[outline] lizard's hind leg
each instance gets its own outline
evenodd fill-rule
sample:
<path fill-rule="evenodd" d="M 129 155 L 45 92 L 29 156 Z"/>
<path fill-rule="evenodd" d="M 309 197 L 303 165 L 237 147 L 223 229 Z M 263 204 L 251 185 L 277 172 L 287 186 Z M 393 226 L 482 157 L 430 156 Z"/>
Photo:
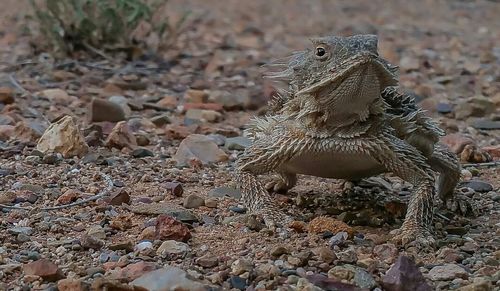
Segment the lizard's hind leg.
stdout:
<path fill-rule="evenodd" d="M 446 146 L 438 143 L 435 147 L 433 154 L 428 161 L 433 170 L 437 171 L 439 173 L 437 193 L 447 208 L 462 215 L 467 215 L 476 216 L 478 211 L 470 199 L 462 195 L 458 195 L 454 192 L 460 180 L 461 170 L 458 159 L 455 154 L 450 151 Z"/>

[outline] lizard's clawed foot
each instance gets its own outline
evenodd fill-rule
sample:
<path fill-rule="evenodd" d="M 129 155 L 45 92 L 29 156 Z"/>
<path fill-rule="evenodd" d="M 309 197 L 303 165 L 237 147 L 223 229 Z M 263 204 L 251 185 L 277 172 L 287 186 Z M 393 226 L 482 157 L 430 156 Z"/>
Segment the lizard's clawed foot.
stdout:
<path fill-rule="evenodd" d="M 459 215 L 467 217 L 476 217 L 480 214 L 476 204 L 474 203 L 473 199 L 466 196 L 462 194 L 455 194 L 454 197 L 444 202 L 444 206 L 450 211 Z"/>
<path fill-rule="evenodd" d="M 403 246 L 408 247 L 412 246 L 416 247 L 420 250 L 426 249 L 430 249 L 434 248 L 435 244 L 435 240 L 432 234 L 426 229 L 422 227 L 417 227 L 413 228 L 405 227 L 404 226 L 398 230 L 396 235 L 392 239 L 393 243 Z"/>
<path fill-rule="evenodd" d="M 274 177 L 270 182 L 266 183 L 265 188 L 270 192 L 278 193 L 283 194 L 293 187 L 294 186 L 289 185 L 280 177 Z"/>

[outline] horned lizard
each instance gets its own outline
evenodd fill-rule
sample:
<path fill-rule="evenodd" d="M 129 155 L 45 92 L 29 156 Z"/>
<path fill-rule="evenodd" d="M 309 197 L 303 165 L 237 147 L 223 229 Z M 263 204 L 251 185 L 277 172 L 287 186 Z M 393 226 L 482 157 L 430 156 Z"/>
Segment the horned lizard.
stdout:
<path fill-rule="evenodd" d="M 242 201 L 251 213 L 260 215 L 269 227 L 286 226 L 293 220 L 277 206 L 257 175 L 274 172 L 280 177 L 270 185 L 275 189 L 290 189 L 297 183 L 297 173 L 328 178 L 354 180 L 387 172 L 391 172 L 414 186 L 403 225 L 392 240 L 404 245 L 413 244 L 426 247 L 433 245 L 432 225 L 435 194 L 435 172 L 439 173 L 437 192 L 443 202 L 453 197 L 454 189 L 460 178 L 460 167 L 455 155 L 437 141 L 443 132 L 415 103 L 411 95 L 398 91 L 397 68 L 378 55 L 378 38 L 374 35 L 356 35 L 348 37 L 331 36 L 311 39 L 313 48 L 295 53 L 287 59 L 272 63 L 279 70 L 268 73 L 267 77 L 286 82 L 289 86 L 270 102 L 267 116 L 254 118 L 246 131 L 253 144 L 245 150 L 236 163 L 235 181 L 242 193 Z"/>

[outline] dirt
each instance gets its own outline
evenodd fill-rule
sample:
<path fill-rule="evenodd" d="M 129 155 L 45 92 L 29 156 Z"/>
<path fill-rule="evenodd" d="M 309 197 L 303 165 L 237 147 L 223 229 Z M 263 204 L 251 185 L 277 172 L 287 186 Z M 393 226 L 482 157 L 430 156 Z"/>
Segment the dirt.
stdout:
<path fill-rule="evenodd" d="M 122 283 L 108 281 L 125 290 L 124 286 L 151 269 L 143 269 L 132 275 L 125 268 L 139 268 L 138 262 L 151 262 L 155 268 L 178 267 L 189 273 L 191 280 L 225 290 L 311 290 L 362 290 L 391 290 L 382 278 L 400 255 L 413 257 L 431 290 L 493 290 L 500 287 L 499 223 L 500 215 L 499 128 L 483 129 L 475 125 L 478 120 L 498 123 L 500 103 L 500 4 L 495 1 L 235 1 L 170 1 L 169 12 L 174 19 L 186 11 L 192 12 L 187 27 L 170 48 L 139 60 L 128 61 L 119 56 L 111 62 L 91 53 L 56 61 L 56 67 L 41 63 L 18 65 L 27 61 L 36 61 L 43 52 L 35 50 L 25 29 L 30 6 L 23 2 L 4 0 L 0 13 L 0 86 L 13 89 L 13 102 L 0 103 L 0 203 L 25 209 L 3 209 L 0 213 L 0 290 L 54 290 L 62 277 L 74 280 L 81 286 L 118 278 Z M 212 191 L 223 191 L 218 187 L 233 187 L 231 175 L 235 160 L 245 146 L 229 150 L 223 139 L 239 136 L 252 116 L 263 113 L 272 91 L 272 85 L 262 77 L 265 63 L 309 46 L 309 37 L 333 34 L 374 33 L 378 35 L 380 55 L 400 67 L 400 81 L 404 90 L 414 92 L 419 103 L 449 134 L 456 134 L 452 142 L 473 142 L 473 150 L 481 153 L 463 162 L 463 182 L 456 191 L 465 193 L 479 213 L 476 217 L 439 208 L 435 219 L 436 249 L 424 253 L 390 244 L 391 232 L 400 227 L 404 214 L 404 202 L 411 186 L 390 175 L 382 176 L 385 187 L 376 184 L 360 185 L 342 194 L 342 181 L 301 176 L 297 186 L 285 195 L 276 194 L 276 199 L 287 212 L 306 222 L 323 215 L 346 222 L 355 234 L 345 238 L 340 231 L 315 233 L 304 230 L 280 235 L 269 230 L 259 221 L 244 214 L 235 191 L 228 197 L 217 197 Z M 64 158 L 35 151 L 38 139 L 51 122 L 58 121 L 62 115 L 72 115 L 91 149 L 81 157 Z M 124 96 L 128 104 L 122 107 L 135 142 L 119 149 L 103 145 L 117 122 L 89 122 L 91 98 L 108 99 L 112 96 Z M 187 242 L 189 250 L 181 255 L 162 257 L 155 252 L 164 241 L 155 236 L 156 219 L 162 211 L 175 217 L 179 212 L 197 217 L 183 221 L 192 236 Z M 188 134 L 218 134 L 219 146 L 227 155 L 215 154 L 220 161 L 205 163 L 200 159 L 190 159 L 186 166 L 178 166 L 175 156 L 180 143 Z M 102 198 L 80 205 L 55 210 L 39 211 L 44 207 L 59 205 L 58 198 L 68 190 L 77 190 L 73 202 L 100 194 L 107 186 L 102 174 L 111 179 L 114 185 Z M 60 268 L 51 274 L 26 273 L 29 263 L 45 259 Z M 202 198 L 204 206 L 185 209 L 186 198 L 193 194 Z M 128 204 L 114 205 L 105 199 L 110 195 L 131 196 Z M 204 119 L 186 119 L 186 107 L 206 109 L 200 114 Z M 43 90 L 59 88 L 68 94 L 52 98 L 45 97 Z M 180 198 L 170 190 L 169 182 L 181 183 L 183 190 Z M 166 124 L 152 124 L 151 119 L 166 115 Z M 359 274 L 342 278 L 338 268 Z M 132 151 L 140 144 L 152 154 Z M 88 248 L 89 237 L 97 244 Z M 471 181 L 479 181 L 485 184 L 464 184 Z"/>

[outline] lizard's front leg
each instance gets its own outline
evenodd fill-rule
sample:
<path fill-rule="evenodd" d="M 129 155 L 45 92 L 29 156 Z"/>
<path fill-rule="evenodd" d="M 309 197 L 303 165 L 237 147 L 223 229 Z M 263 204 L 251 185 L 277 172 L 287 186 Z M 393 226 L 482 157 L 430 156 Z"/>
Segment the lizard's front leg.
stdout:
<path fill-rule="evenodd" d="M 278 226 L 288 226 L 292 219 L 279 209 L 275 202 L 265 188 L 263 182 L 258 179 L 257 175 L 264 174 L 277 169 L 285 162 L 293 156 L 295 147 L 296 141 L 290 141 L 282 134 L 277 136 L 280 138 L 273 138 L 257 140 L 249 147 L 245 151 L 239 159 L 236 166 L 235 175 L 235 181 L 242 194 L 242 201 L 244 205 L 252 213 L 262 216 L 267 226 L 271 228 Z"/>
<path fill-rule="evenodd" d="M 434 173 L 426 162 L 426 159 L 417 149 L 394 136 L 386 137 L 386 142 L 387 148 L 384 147 L 374 155 L 387 169 L 415 186 L 409 202 L 405 220 L 397 235 L 393 239 L 396 243 L 406 245 L 417 245 L 419 248 L 433 246 L 435 242 L 432 234 L 433 204 L 435 193 L 435 182 Z"/>

